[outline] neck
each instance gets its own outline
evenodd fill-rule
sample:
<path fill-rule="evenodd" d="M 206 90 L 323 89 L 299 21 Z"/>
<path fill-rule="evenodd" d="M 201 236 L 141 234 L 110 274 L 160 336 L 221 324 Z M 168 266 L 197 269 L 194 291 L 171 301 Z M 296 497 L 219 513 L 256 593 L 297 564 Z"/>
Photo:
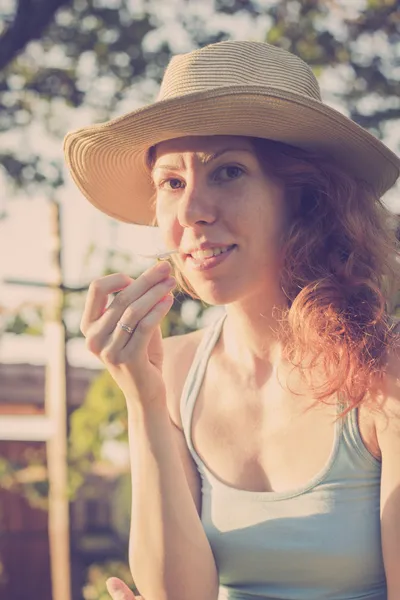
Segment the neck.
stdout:
<path fill-rule="evenodd" d="M 246 299 L 227 305 L 226 310 L 227 314 L 222 339 L 224 354 L 229 361 L 240 366 L 241 370 L 245 370 L 256 381 L 260 383 L 266 380 L 282 361 L 282 348 L 278 336 L 281 309 L 286 306 L 286 300 L 281 291 L 277 292 L 274 296 L 264 297 L 259 301 L 252 299 Z"/>

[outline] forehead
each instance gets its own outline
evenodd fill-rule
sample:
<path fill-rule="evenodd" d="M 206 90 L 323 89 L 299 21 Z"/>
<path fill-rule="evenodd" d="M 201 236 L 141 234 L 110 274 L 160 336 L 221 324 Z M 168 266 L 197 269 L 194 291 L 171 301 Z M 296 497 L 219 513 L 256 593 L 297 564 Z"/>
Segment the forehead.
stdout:
<path fill-rule="evenodd" d="M 154 157 L 156 163 L 163 156 L 194 154 L 207 156 L 222 150 L 237 150 L 241 149 L 254 150 L 252 142 L 249 138 L 238 136 L 195 136 L 191 137 L 178 138 L 162 142 L 156 145 Z"/>

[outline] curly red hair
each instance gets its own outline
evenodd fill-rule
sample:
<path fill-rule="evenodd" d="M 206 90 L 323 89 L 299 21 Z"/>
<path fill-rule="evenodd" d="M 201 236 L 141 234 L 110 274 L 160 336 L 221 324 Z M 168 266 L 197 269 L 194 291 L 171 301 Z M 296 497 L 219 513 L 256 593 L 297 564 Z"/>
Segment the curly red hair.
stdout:
<path fill-rule="evenodd" d="M 263 139 L 253 138 L 254 147 L 259 160 L 266 172 L 284 183 L 289 212 L 289 224 L 283 249 L 283 267 L 281 273 L 281 286 L 287 298 L 287 308 L 283 310 L 279 318 L 279 333 L 287 360 L 311 375 L 315 368 L 323 368 L 323 383 L 313 387 L 316 399 L 325 401 L 339 393 L 346 401 L 346 412 L 361 403 L 369 391 L 378 388 L 384 374 L 389 349 L 397 345 L 399 340 L 394 328 L 391 303 L 400 283 L 400 265 L 398 261 L 398 244 L 392 223 L 394 218 L 364 182 L 356 180 L 325 155 L 300 149 L 284 144 Z M 175 273 L 183 290 L 194 298 L 199 298 L 180 272 Z"/>
<path fill-rule="evenodd" d="M 357 181 L 329 158 L 320 153 L 306 151 L 269 140 L 254 139 L 254 147 L 261 163 L 270 174 L 284 182 L 290 214 L 290 222 L 284 249 L 281 285 L 288 300 L 288 305 L 280 320 L 286 358 L 294 365 L 307 365 L 307 370 L 317 366 L 323 368 L 324 382 L 314 390 L 317 399 L 325 400 L 340 392 L 346 401 L 348 411 L 360 404 L 369 390 L 375 389 L 385 371 L 388 349 L 397 343 L 391 304 L 400 281 L 400 266 L 398 262 L 398 246 L 394 230 L 390 223 L 393 218 L 380 200 L 376 198 L 364 182 Z"/>

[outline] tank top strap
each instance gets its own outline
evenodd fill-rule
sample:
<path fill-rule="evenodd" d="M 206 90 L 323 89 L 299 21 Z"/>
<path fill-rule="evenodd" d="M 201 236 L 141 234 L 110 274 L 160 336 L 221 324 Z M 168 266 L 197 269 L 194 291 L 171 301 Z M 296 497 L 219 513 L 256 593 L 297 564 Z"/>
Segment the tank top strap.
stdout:
<path fill-rule="evenodd" d="M 357 468 L 366 468 L 372 471 L 377 472 L 381 470 L 381 461 L 374 456 L 369 450 L 365 444 L 360 431 L 359 420 L 359 408 L 355 406 L 342 420 L 342 443 L 343 449 L 347 454 L 348 460 L 353 463 L 357 463 Z M 392 317 L 394 331 L 400 333 L 400 319 Z M 339 405 L 340 412 L 344 409 L 345 403 L 340 400 Z"/>
<path fill-rule="evenodd" d="M 182 392 L 180 403 L 180 411 L 183 430 L 187 440 L 191 438 L 190 434 L 191 422 L 194 405 L 203 380 L 209 359 L 213 349 L 219 338 L 226 315 L 225 313 L 221 318 L 217 319 L 212 325 L 206 328 L 203 336 L 198 346 L 191 366 L 188 373 Z"/>
<path fill-rule="evenodd" d="M 372 455 L 366 446 L 362 438 L 359 426 L 359 411 L 357 406 L 346 414 L 344 418 L 339 416 L 341 423 L 341 441 L 342 451 L 346 456 L 348 461 L 353 464 L 357 464 L 357 468 L 360 468 L 361 464 L 365 467 L 375 469 L 380 467 L 380 461 Z M 345 408 L 346 404 L 339 393 L 338 412 L 339 415 Z"/>

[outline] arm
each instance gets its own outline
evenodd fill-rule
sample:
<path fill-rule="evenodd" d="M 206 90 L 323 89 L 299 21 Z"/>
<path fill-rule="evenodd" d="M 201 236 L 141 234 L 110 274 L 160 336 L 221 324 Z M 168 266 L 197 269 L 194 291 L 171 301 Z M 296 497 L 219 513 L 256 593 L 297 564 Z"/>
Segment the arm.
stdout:
<path fill-rule="evenodd" d="M 132 513 L 130 547 L 130 566 L 135 583 L 146 600 L 212 600 L 218 597 L 218 576 L 213 555 L 200 520 L 200 484 L 197 471 L 189 452 L 182 432 L 179 411 L 180 392 L 186 375 L 185 361 L 190 354 L 184 336 L 176 339 L 170 338 L 164 341 L 164 356 L 163 377 L 166 384 L 167 396 L 166 403 L 156 407 L 154 411 L 147 410 L 141 418 L 130 416 L 130 448 L 132 475 Z"/>
<path fill-rule="evenodd" d="M 202 525 L 186 476 L 182 458 L 178 451 L 177 435 L 182 443 L 182 433 L 172 424 L 169 411 L 170 395 L 164 376 L 164 354 L 160 323 L 173 304 L 169 292 L 174 286 L 176 280 L 168 278 L 172 267 L 165 263 L 152 266 L 135 281 L 123 274 L 113 274 L 94 281 L 89 289 L 81 324 L 81 329 L 87 341 L 88 348 L 100 358 L 124 394 L 127 406 L 132 476 L 132 510 L 130 548 L 130 564 L 135 583 L 147 600 L 215 600 L 218 595 L 218 575 L 213 555 Z M 182 372 L 183 368 L 171 348 L 172 359 L 169 363 Z M 109 305 L 109 295 L 118 292 Z"/>
<path fill-rule="evenodd" d="M 193 357 L 194 352 L 189 349 L 187 343 L 184 343 L 183 337 L 177 337 L 164 339 L 164 352 L 165 356 L 163 373 L 168 393 L 168 405 L 173 434 L 181 461 L 185 472 L 186 479 L 197 511 L 200 516 L 201 512 L 201 481 L 195 464 L 187 447 L 186 441 L 183 433 L 179 406 L 181 393 L 187 369 Z M 146 600 L 141 596 L 135 596 L 125 583 L 116 577 L 112 577 L 107 582 L 107 588 L 112 600 Z M 174 366 L 176 364 L 175 357 L 182 368 L 176 374 Z M 185 336 L 186 340 L 193 338 L 192 334 L 191 336 Z M 187 368 L 185 368 L 185 362 L 187 362 Z"/>
<path fill-rule="evenodd" d="M 390 356 L 387 377 L 387 398 L 383 410 L 376 418 L 376 425 L 377 437 L 382 456 L 381 501 L 381 529 L 383 554 L 388 590 L 388 600 L 397 600 L 400 596 L 400 351 Z"/>

